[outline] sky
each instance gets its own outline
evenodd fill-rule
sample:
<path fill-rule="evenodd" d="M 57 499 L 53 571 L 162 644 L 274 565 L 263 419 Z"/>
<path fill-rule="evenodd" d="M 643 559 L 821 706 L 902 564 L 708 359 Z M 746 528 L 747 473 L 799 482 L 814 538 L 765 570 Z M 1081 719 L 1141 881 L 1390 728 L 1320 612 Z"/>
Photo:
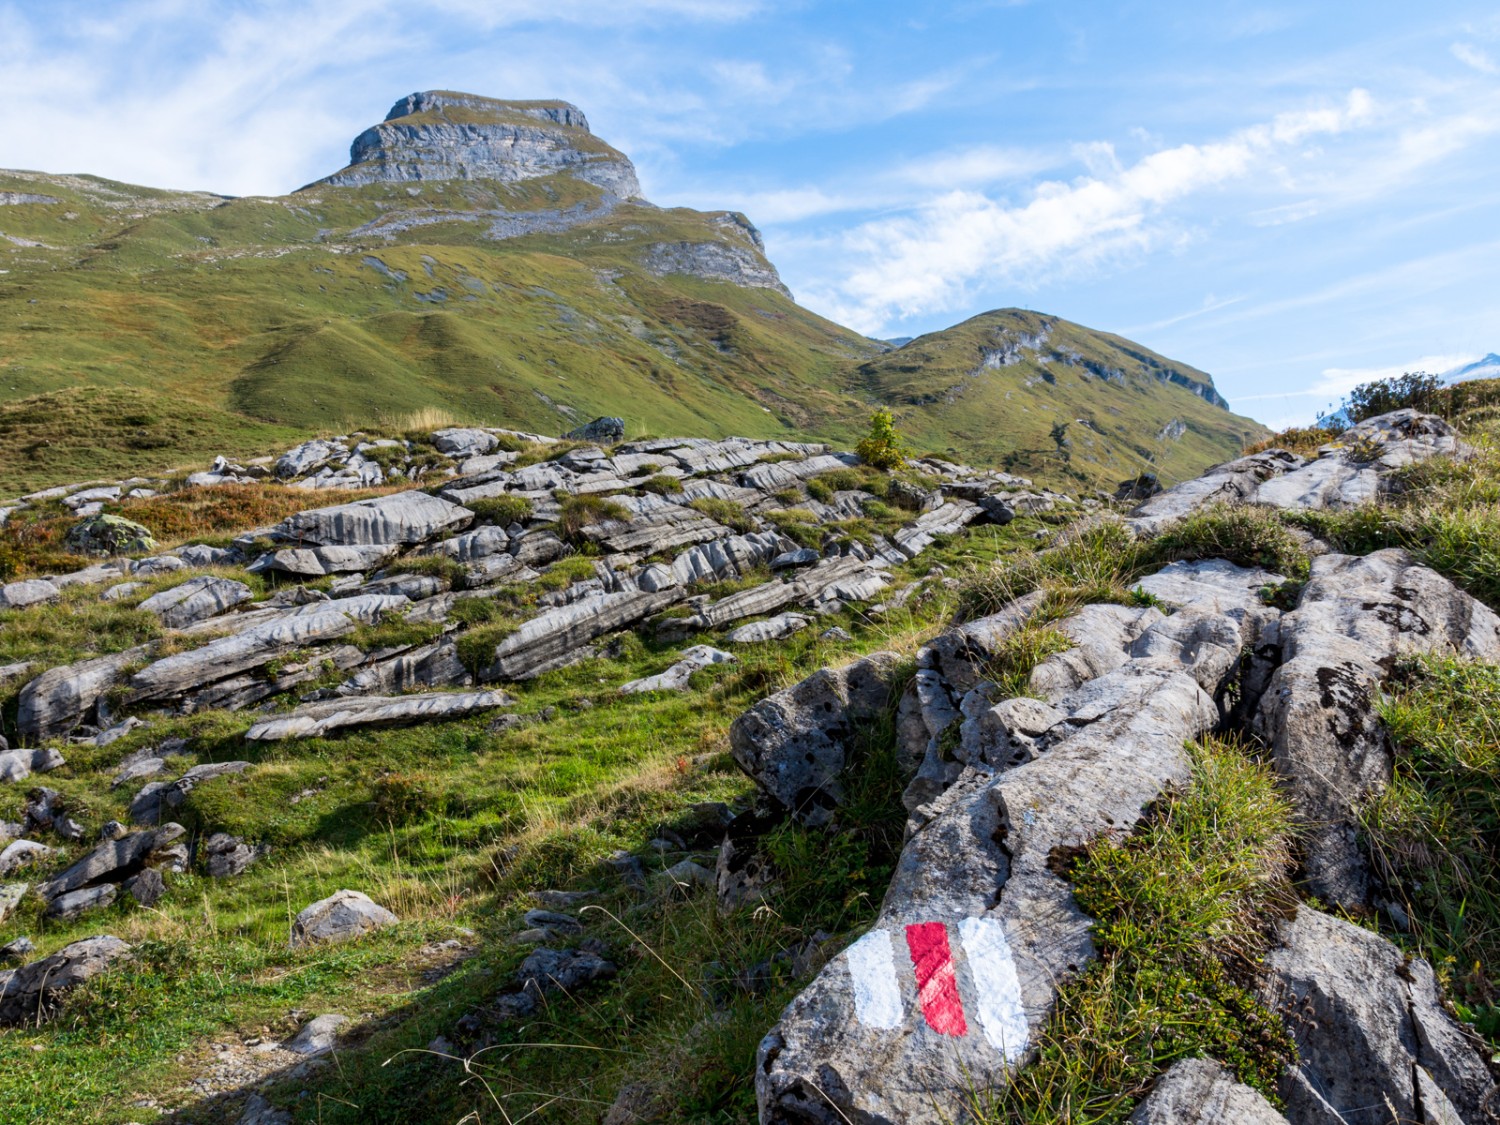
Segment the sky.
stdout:
<path fill-rule="evenodd" d="M 563 98 L 582 106 L 597 134 L 634 158 L 647 198 L 660 205 L 742 210 L 764 230 L 769 255 L 803 305 L 870 335 L 886 339 L 937 330 L 996 307 L 1026 307 L 1120 334 L 1210 373 L 1235 409 L 1275 426 L 1308 421 L 1361 381 L 1409 370 L 1443 371 L 1500 347 L 1500 5 L 1475 3 L 1072 0 L 221 0 L 0 0 L 0 94 L 7 108 L 0 167 L 96 174 L 149 186 L 279 195 L 342 167 L 350 140 L 409 92 L 443 87 L 503 98 Z"/>

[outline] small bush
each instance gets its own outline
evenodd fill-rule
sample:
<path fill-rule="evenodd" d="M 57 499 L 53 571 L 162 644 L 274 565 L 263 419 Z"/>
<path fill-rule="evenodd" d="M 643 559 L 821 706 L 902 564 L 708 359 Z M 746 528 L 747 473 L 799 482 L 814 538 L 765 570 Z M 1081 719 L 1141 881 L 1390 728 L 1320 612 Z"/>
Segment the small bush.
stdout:
<path fill-rule="evenodd" d="M 717 522 L 741 534 L 746 534 L 755 530 L 757 525 L 754 517 L 742 507 L 733 501 L 711 497 L 704 497 L 691 502 L 688 506 Z"/>
<path fill-rule="evenodd" d="M 441 784 L 436 776 L 426 771 L 389 771 L 377 777 L 371 787 L 372 808 L 376 820 L 381 823 L 396 826 L 406 825 L 440 811 L 438 797 Z"/>
<path fill-rule="evenodd" d="M 995 565 L 969 573 L 958 590 L 957 619 L 970 620 L 998 612 L 1015 599 L 1039 589 L 1049 591 L 1047 612 L 1054 617 L 1063 616 L 1072 606 L 1094 602 L 1132 603 L 1131 587 L 1150 561 L 1149 547 L 1135 540 L 1122 524 L 1112 521 L 1101 521 L 1065 531 L 1056 545 L 1040 552 L 1024 551 L 1003 559 Z"/>
<path fill-rule="evenodd" d="M 808 480 L 805 485 L 808 495 L 813 499 L 823 503 L 827 503 L 833 500 L 835 489 L 824 479 L 815 477 Z"/>
<path fill-rule="evenodd" d="M 862 461 L 876 469 L 887 471 L 899 468 L 906 463 L 905 441 L 895 427 L 893 415 L 889 409 L 880 408 L 871 416 L 869 432 L 856 446 L 856 452 Z"/>
<path fill-rule="evenodd" d="M 1013 698 L 1029 694 L 1029 679 L 1036 666 L 1051 656 L 1069 649 L 1074 645 L 1063 633 L 1050 625 L 1028 623 L 1005 638 L 984 668 L 983 678 L 996 682 L 998 690 L 995 699 Z"/>
<path fill-rule="evenodd" d="M 676 477 L 664 474 L 658 474 L 650 477 L 636 486 L 642 491 L 662 495 L 670 495 L 680 493 L 684 490 L 681 480 Z"/>
<path fill-rule="evenodd" d="M 1345 410 L 1354 424 L 1399 409 L 1410 408 L 1430 412 L 1437 406 L 1443 387 L 1440 377 L 1423 372 L 1409 372 L 1397 377 L 1379 380 L 1357 386 L 1345 400 Z"/>
<path fill-rule="evenodd" d="M 1304 579 L 1310 570 L 1310 557 L 1298 538 L 1274 510 L 1250 506 L 1215 505 L 1193 513 L 1165 532 L 1149 547 L 1152 560 L 1161 562 L 1221 558 L 1245 567 L 1262 567 L 1293 579 Z"/>
<path fill-rule="evenodd" d="M 452 587 L 462 586 L 467 576 L 467 571 L 462 563 L 448 555 L 435 554 L 406 556 L 388 565 L 384 572 L 389 575 L 410 574 L 438 578 Z"/>
<path fill-rule="evenodd" d="M 488 524 L 503 528 L 515 523 L 523 524 L 532 517 L 534 510 L 532 502 L 527 497 L 508 495 L 471 501 L 464 506 L 475 513 L 479 523 Z"/>
<path fill-rule="evenodd" d="M 627 511 L 616 502 L 591 494 L 567 496 L 563 499 L 558 524 L 558 531 L 561 538 L 570 543 L 581 544 L 587 540 L 582 534 L 584 528 L 612 521 L 623 521 L 629 518 Z"/>
<path fill-rule="evenodd" d="M 584 556 L 570 556 L 554 563 L 546 569 L 536 581 L 536 585 L 540 590 L 551 591 L 563 589 L 577 582 L 595 578 L 597 574 L 592 559 Z"/>

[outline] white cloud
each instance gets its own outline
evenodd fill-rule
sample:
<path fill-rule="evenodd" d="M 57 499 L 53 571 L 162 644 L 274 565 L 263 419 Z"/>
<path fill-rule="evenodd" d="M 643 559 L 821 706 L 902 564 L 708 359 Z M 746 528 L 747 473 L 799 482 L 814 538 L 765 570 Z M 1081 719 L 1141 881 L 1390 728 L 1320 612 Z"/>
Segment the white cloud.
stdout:
<path fill-rule="evenodd" d="M 1267 394 L 1237 396 L 1235 402 L 1267 401 L 1303 397 L 1325 398 L 1330 402 L 1337 401 L 1358 386 L 1369 382 L 1396 377 L 1409 372 L 1443 373 L 1481 358 L 1479 353 L 1423 355 L 1403 363 L 1354 368 L 1338 367 L 1325 368 L 1312 386 L 1296 391 Z"/>
<path fill-rule="evenodd" d="M 1366 124 L 1375 112 L 1370 94 L 1356 88 L 1340 105 L 1287 113 L 1205 145 L 1185 144 L 1151 153 L 1128 167 L 1119 167 L 1092 149 L 1094 174 L 1069 182 L 1051 181 L 1037 185 L 1029 201 L 1016 204 L 971 191 L 952 191 L 925 202 L 915 213 L 870 221 L 844 235 L 845 249 L 860 262 L 835 288 L 817 293 L 813 299 L 861 331 L 874 332 L 894 319 L 949 310 L 962 304 L 966 290 L 974 283 L 1028 285 L 1040 275 L 1074 271 L 1178 242 L 1185 236 L 1163 213 L 1169 205 L 1188 196 L 1268 169 L 1286 150 L 1319 136 L 1336 134 Z"/>
<path fill-rule="evenodd" d="M 1500 73 L 1500 69 L 1485 51 L 1470 44 L 1462 43 L 1455 43 L 1449 48 L 1452 55 L 1461 62 L 1482 73 L 1494 75 Z"/>

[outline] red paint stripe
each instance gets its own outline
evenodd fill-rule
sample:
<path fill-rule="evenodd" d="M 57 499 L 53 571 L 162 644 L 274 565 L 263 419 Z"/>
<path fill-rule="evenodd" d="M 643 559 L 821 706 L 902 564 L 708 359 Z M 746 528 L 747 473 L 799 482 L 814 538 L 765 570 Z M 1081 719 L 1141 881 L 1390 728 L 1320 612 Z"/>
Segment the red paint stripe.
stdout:
<path fill-rule="evenodd" d="M 959 992 L 946 926 L 941 921 L 907 925 L 905 933 L 915 972 L 919 1002 L 927 1024 L 938 1034 L 960 1036 L 966 1035 L 968 1029 Z"/>

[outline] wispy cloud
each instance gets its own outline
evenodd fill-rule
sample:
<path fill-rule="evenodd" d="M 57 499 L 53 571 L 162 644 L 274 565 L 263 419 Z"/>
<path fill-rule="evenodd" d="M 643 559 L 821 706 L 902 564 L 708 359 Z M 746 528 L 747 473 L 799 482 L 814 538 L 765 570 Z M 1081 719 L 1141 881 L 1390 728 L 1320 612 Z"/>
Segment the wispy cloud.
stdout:
<path fill-rule="evenodd" d="M 1489 55 L 1481 49 L 1471 44 L 1459 42 L 1453 44 L 1450 48 L 1451 54 L 1462 63 L 1482 73 L 1491 75 L 1500 73 L 1500 69 Z"/>
<path fill-rule="evenodd" d="M 924 203 L 915 213 L 866 223 L 843 236 L 844 247 L 858 262 L 834 292 L 820 292 L 817 298 L 854 327 L 871 332 L 897 319 L 958 307 L 973 283 L 1027 285 L 1041 273 L 1075 270 L 1134 255 L 1182 237 L 1165 212 L 1175 201 L 1264 170 L 1281 152 L 1316 138 L 1356 128 L 1372 118 L 1375 103 L 1366 91 L 1355 89 L 1340 104 L 1286 113 L 1204 145 L 1185 144 L 1151 153 L 1131 165 L 1107 172 L 1104 159 L 1094 159 L 1095 173 L 1070 182 L 1050 181 L 1039 184 L 1024 203 L 1013 203 L 971 191 L 952 191 Z"/>
<path fill-rule="evenodd" d="M 1481 358 L 1480 353 L 1466 353 L 1423 355 L 1405 362 L 1357 368 L 1331 367 L 1322 370 L 1316 382 L 1304 389 L 1270 394 L 1239 395 L 1236 402 L 1278 400 L 1292 398 L 1321 398 L 1335 402 L 1361 384 L 1395 377 L 1412 372 L 1424 372 L 1430 374 L 1442 374 Z"/>

